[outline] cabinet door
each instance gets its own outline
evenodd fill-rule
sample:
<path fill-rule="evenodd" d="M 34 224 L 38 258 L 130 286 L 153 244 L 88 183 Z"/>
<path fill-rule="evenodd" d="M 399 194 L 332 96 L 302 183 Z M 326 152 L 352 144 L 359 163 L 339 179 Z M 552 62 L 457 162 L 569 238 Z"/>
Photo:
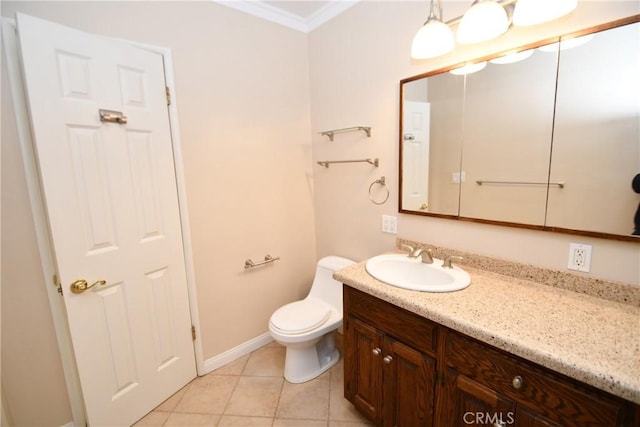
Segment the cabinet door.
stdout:
<path fill-rule="evenodd" d="M 438 396 L 435 424 L 439 426 L 459 427 L 476 426 L 506 426 L 513 425 L 515 421 L 516 407 L 514 402 L 496 391 L 476 382 L 452 369 L 448 368 L 444 374 L 443 385 Z"/>
<path fill-rule="evenodd" d="M 344 377 L 345 397 L 370 420 L 378 422 L 381 415 L 380 406 L 382 390 L 381 347 L 381 337 L 375 328 L 352 317 L 348 317 L 345 324 L 344 347 L 345 351 L 344 358 Z"/>
<path fill-rule="evenodd" d="M 384 355 L 383 359 L 383 407 L 382 412 L 384 417 L 383 426 L 413 427 L 429 427 L 433 425 L 433 417 L 435 382 L 435 360 L 401 343 L 386 337 L 383 342 Z"/>
<path fill-rule="evenodd" d="M 516 427 L 560 427 L 561 425 L 554 422 L 539 414 L 533 412 L 526 408 L 518 406 L 516 416 Z"/>

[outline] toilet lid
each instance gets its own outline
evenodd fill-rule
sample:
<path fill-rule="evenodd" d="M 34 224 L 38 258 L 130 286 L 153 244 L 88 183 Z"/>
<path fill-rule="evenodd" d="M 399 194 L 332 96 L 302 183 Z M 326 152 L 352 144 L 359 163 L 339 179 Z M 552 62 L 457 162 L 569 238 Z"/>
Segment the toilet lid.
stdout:
<path fill-rule="evenodd" d="M 278 330 L 285 333 L 291 334 L 308 332 L 318 327 L 327 321 L 331 314 L 331 308 L 325 304 L 319 301 L 309 300 L 306 299 L 288 304 L 280 308 L 273 313 L 270 322 L 273 327 Z"/>

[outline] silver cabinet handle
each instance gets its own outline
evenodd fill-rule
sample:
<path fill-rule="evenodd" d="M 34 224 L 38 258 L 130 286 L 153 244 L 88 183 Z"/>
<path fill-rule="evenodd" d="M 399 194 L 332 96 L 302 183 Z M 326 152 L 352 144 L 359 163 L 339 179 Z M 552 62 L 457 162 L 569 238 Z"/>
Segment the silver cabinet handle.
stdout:
<path fill-rule="evenodd" d="M 381 353 L 381 349 L 379 348 L 374 348 L 372 351 L 372 352 L 375 356 L 379 356 Z"/>
<path fill-rule="evenodd" d="M 498 421 L 492 425 L 495 427 L 506 427 L 506 423 L 502 421 Z"/>
<path fill-rule="evenodd" d="M 522 387 L 523 383 L 523 378 L 520 376 L 515 376 L 512 381 L 512 385 L 515 389 L 519 389 Z"/>
<path fill-rule="evenodd" d="M 390 355 L 388 355 L 384 357 L 383 360 L 385 364 L 390 364 L 393 360 L 392 356 Z"/>

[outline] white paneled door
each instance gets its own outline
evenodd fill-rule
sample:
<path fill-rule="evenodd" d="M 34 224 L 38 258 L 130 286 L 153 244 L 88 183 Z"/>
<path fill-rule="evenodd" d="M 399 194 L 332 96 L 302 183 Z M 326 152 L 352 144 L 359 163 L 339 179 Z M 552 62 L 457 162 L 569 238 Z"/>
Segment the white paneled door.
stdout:
<path fill-rule="evenodd" d="M 196 376 L 180 218 L 165 89 L 163 58 L 158 54 L 24 15 L 18 15 L 17 20 L 21 54 L 35 146 L 53 246 L 89 424 L 97 426 L 125 426 L 133 423 Z M 113 111 L 102 121 L 98 110 Z"/>
<path fill-rule="evenodd" d="M 426 102 L 414 102 L 408 101 L 403 104 L 403 163 L 403 184 L 402 205 L 403 209 L 409 210 L 429 212 L 428 204 L 430 140 L 429 136 L 430 116 L 430 104 Z"/>

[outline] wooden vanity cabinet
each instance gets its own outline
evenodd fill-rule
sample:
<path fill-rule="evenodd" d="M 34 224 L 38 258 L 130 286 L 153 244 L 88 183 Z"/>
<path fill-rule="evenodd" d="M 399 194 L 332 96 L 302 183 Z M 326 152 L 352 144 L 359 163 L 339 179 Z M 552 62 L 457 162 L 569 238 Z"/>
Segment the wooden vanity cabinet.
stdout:
<path fill-rule="evenodd" d="M 453 425 L 448 420 L 455 419 L 462 420 L 458 425 L 465 425 L 471 417 L 467 415 L 467 420 L 462 419 L 467 411 L 475 411 L 468 402 L 481 402 L 487 407 L 477 411 L 489 413 L 484 417 L 491 419 L 490 425 L 539 426 L 568 426 L 595 427 L 633 425 L 627 403 L 623 400 L 524 360 L 448 329 L 444 341 L 442 361 L 443 380 L 438 395 L 437 425 Z"/>
<path fill-rule="evenodd" d="M 343 303 L 346 315 L 344 319 L 344 345 L 345 397 L 368 418 L 378 425 L 412 427 L 428 427 L 433 425 L 436 366 L 435 361 L 437 326 L 420 317 L 359 291 L 345 287 Z"/>
<path fill-rule="evenodd" d="M 490 426 L 513 425 L 515 420 L 516 403 L 503 394 L 449 368 L 445 368 L 445 372 L 441 375 L 438 389 L 437 406 L 435 424 L 437 426 L 490 425 Z"/>
<path fill-rule="evenodd" d="M 370 295 L 345 285 L 344 290 L 344 367 L 345 396 L 360 411 L 377 425 L 405 427 L 422 426 L 448 427 L 461 426 L 577 427 L 640 426 L 640 413 L 639 406 L 458 333 Z"/>

